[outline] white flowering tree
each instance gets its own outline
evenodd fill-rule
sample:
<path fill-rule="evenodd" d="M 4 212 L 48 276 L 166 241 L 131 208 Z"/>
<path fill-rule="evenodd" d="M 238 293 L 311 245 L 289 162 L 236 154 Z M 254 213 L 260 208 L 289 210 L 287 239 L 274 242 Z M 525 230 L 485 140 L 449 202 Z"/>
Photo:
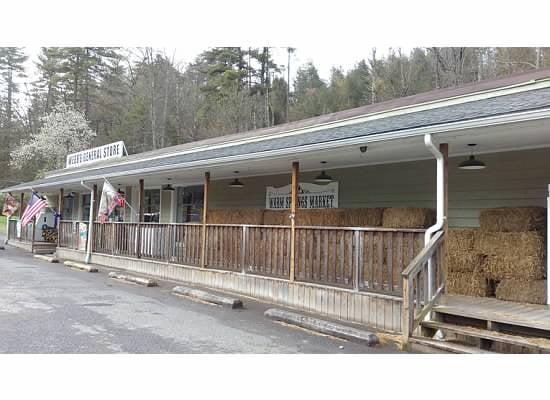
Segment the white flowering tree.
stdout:
<path fill-rule="evenodd" d="M 67 154 L 89 148 L 96 134 L 89 126 L 88 122 L 82 113 L 75 109 L 62 103 L 56 106 L 54 110 L 42 118 L 43 125 L 37 134 L 31 135 L 30 139 L 21 143 L 19 147 L 10 154 L 11 158 L 10 165 L 19 169 L 28 168 L 32 165 L 40 165 L 40 170 L 45 171 L 64 167 Z"/>

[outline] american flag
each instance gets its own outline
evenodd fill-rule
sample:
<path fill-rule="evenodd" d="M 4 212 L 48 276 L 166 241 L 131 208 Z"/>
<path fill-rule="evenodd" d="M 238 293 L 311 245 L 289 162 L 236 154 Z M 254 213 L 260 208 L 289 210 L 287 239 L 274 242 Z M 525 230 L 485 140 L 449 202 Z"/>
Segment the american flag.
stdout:
<path fill-rule="evenodd" d="M 30 223 L 33 218 L 42 212 L 47 206 L 47 201 L 37 194 L 38 193 L 32 192 L 31 198 L 26 207 L 21 219 L 21 226 L 25 226 Z"/>

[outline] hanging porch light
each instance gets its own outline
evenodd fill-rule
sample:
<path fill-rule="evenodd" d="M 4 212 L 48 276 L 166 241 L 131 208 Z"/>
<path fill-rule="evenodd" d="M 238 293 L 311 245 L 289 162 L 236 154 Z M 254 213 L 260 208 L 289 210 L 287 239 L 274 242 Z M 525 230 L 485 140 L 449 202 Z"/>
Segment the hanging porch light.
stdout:
<path fill-rule="evenodd" d="M 325 183 L 329 183 L 333 181 L 332 177 L 327 174 L 326 173 L 324 169 L 323 169 L 321 173 L 315 178 L 315 182 L 318 183 L 322 184 Z M 327 163 L 326 161 L 321 161 L 320 163 L 323 165 Z"/>
<path fill-rule="evenodd" d="M 236 176 L 233 181 L 229 183 L 229 187 L 237 188 L 241 188 L 245 185 L 241 182 L 240 182 L 238 178 Z M 238 171 L 234 171 L 235 174 L 237 174 L 240 172 Z"/>
<path fill-rule="evenodd" d="M 471 153 L 469 157 L 465 160 L 459 164 L 459 169 L 470 170 L 478 170 L 486 168 L 486 167 L 485 163 L 480 160 L 476 159 L 473 153 L 475 148 L 478 144 L 468 144 L 471 150 Z"/>

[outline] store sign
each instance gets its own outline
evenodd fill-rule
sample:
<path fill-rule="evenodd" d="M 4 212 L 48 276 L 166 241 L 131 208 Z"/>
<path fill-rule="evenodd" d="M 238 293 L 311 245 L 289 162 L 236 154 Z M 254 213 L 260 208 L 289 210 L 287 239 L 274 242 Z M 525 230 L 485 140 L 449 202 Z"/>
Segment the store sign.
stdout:
<path fill-rule="evenodd" d="M 309 183 L 300 183 L 298 187 L 298 208 L 309 209 L 338 208 L 338 182 L 333 182 L 324 185 L 320 185 Z M 270 186 L 266 188 L 266 209 L 276 210 L 279 209 L 290 209 L 291 199 L 291 185 L 277 188 Z"/>
<path fill-rule="evenodd" d="M 123 156 L 125 147 L 123 141 L 113 143 L 85 150 L 75 153 L 69 154 L 66 160 L 66 168 L 73 168 L 100 161 L 124 157 Z"/>

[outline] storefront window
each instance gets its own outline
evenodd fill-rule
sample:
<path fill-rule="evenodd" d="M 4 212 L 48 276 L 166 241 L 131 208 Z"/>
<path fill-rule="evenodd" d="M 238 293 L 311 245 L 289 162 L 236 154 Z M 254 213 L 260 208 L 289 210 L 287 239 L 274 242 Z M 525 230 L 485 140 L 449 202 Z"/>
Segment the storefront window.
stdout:
<path fill-rule="evenodd" d="M 160 218 L 160 189 L 153 189 L 149 190 L 144 190 L 144 222 L 159 222 Z"/>
<path fill-rule="evenodd" d="M 177 189 L 177 222 L 200 222 L 202 217 L 203 201 L 204 191 L 202 186 L 188 186 L 190 187 L 180 188 Z"/>
<path fill-rule="evenodd" d="M 90 205 L 91 195 L 89 194 L 85 194 L 83 195 L 82 196 L 82 220 L 84 221 L 88 221 L 90 216 Z"/>
<path fill-rule="evenodd" d="M 74 197 L 65 197 L 63 201 L 64 208 L 62 211 L 61 210 L 63 219 L 68 220 L 76 219 L 76 215 L 73 215 L 75 208 L 76 200 L 74 196 L 75 195 L 71 195 Z"/>

